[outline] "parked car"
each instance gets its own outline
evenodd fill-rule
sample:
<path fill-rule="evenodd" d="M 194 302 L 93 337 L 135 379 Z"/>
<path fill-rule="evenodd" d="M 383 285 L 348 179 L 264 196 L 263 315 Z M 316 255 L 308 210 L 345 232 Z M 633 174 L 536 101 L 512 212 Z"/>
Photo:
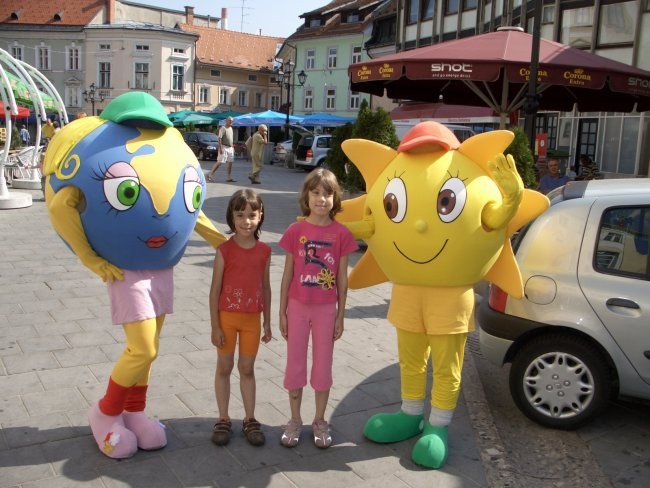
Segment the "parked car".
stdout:
<path fill-rule="evenodd" d="M 281 141 L 275 144 L 273 153 L 272 162 L 277 163 L 284 163 L 287 156 L 292 149 L 293 139 L 286 139 L 288 140 Z"/>
<path fill-rule="evenodd" d="M 209 132 L 184 132 L 183 137 L 185 142 L 192 150 L 199 160 L 211 159 L 216 160 L 218 152 L 218 139 L 216 134 Z"/>
<path fill-rule="evenodd" d="M 511 362 L 509 381 L 510 391 L 516 405 L 526 416 L 544 426 L 562 429 L 575 429 L 596 416 L 612 397 L 628 397 L 650 401 L 650 264 L 647 240 L 650 232 L 650 179 L 613 179 L 572 182 L 549 193 L 552 206 L 513 238 L 513 246 L 523 279 L 525 297 L 513 299 L 491 284 L 488 299 L 482 301 L 476 312 L 481 350 L 485 358 L 498 365 Z"/>
<path fill-rule="evenodd" d="M 304 169 L 311 169 L 321 166 L 325 164 L 326 157 L 330 149 L 332 137 L 330 134 L 303 134 L 297 146 L 295 153 L 295 165 Z"/>

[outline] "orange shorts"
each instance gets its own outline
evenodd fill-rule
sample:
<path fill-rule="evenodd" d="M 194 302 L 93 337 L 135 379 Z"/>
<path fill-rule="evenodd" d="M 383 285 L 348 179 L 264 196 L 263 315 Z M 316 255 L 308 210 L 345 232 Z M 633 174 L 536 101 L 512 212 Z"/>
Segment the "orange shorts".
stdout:
<path fill-rule="evenodd" d="M 218 349 L 218 353 L 234 354 L 237 342 L 239 342 L 239 356 L 256 356 L 258 351 L 261 337 L 261 312 L 249 313 L 219 311 L 220 324 L 225 338 L 225 342 L 224 346 Z"/>

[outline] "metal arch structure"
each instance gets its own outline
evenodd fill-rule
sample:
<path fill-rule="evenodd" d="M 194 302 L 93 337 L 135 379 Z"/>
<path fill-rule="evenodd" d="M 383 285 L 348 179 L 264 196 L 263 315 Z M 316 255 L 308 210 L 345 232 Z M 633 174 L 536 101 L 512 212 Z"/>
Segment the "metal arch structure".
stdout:
<path fill-rule="evenodd" d="M 64 104 L 57 91 L 48 79 L 38 70 L 25 62 L 15 59 L 7 52 L 0 48 L 0 98 L 11 114 L 18 114 L 18 109 L 9 74 L 20 81 L 25 86 L 29 93 L 36 118 L 36 132 L 35 136 L 36 146 L 40 145 L 42 123 L 46 121 L 47 117 L 42 95 L 47 95 L 55 101 L 58 117 L 62 125 L 67 124 L 68 119 Z M 5 118 L 6 124 L 6 138 L 4 147 L 0 154 L 0 209 L 24 208 L 32 204 L 31 194 L 9 191 L 5 177 L 4 166 L 8 162 L 12 135 L 13 134 L 11 116 Z M 38 170 L 40 151 L 34 150 L 31 157 L 29 180 L 25 181 L 25 188 L 40 188 L 40 179 Z"/>

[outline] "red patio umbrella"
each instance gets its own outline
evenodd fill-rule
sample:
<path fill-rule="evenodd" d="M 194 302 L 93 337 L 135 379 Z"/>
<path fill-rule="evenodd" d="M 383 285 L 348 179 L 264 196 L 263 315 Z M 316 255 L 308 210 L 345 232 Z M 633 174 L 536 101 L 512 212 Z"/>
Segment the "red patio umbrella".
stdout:
<path fill-rule="evenodd" d="M 17 115 L 11 114 L 11 118 L 14 119 L 27 118 L 30 116 L 30 112 L 29 108 L 21 106 L 17 106 L 18 110 L 18 114 Z M 0 102 L 0 118 L 5 118 L 5 107 L 3 103 L 4 102 Z"/>
<path fill-rule="evenodd" d="M 385 56 L 350 65 L 351 90 L 409 100 L 435 102 L 442 100 L 446 103 L 490 107 L 500 114 L 503 124 L 506 116 L 522 107 L 528 90 L 533 36 L 520 30 L 508 29 L 442 43 Z M 569 111 L 576 105 L 579 111 L 608 111 L 625 112 L 650 110 L 650 72 L 542 38 L 540 42 L 537 92 L 541 95 L 539 109 Z"/>

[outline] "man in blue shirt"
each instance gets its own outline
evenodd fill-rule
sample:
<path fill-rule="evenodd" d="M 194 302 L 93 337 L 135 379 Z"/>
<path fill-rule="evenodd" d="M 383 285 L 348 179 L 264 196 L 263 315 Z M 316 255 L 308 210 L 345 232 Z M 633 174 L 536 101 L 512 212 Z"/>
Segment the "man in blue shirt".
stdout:
<path fill-rule="evenodd" d="M 554 157 L 550 157 L 547 161 L 548 173 L 540 179 L 537 190 L 545 194 L 549 193 L 550 191 L 563 185 L 572 180 L 570 177 L 560 174 L 560 163 L 558 158 Z"/>

